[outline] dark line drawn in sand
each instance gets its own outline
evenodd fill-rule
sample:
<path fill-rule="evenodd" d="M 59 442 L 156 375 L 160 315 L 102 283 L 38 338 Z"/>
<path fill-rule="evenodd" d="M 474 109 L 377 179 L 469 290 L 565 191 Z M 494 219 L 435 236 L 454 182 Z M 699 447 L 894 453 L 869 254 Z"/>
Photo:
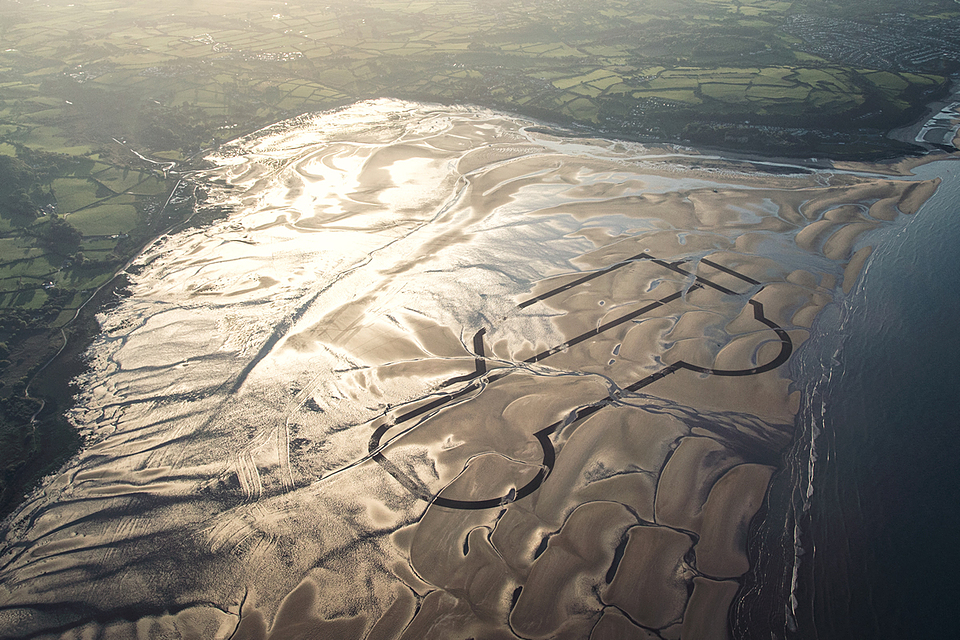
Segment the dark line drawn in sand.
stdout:
<path fill-rule="evenodd" d="M 379 426 L 370 437 L 368 451 L 372 458 L 413 495 L 427 502 L 452 509 L 477 510 L 496 508 L 528 496 L 536 491 L 553 470 L 557 454 L 550 437 L 561 426 L 574 424 L 621 399 L 625 393 L 633 393 L 682 369 L 702 374 L 731 377 L 757 375 L 777 368 L 788 361 L 793 349 L 793 343 L 787 332 L 774 322 L 765 317 L 762 303 L 750 298 L 754 319 L 772 329 L 780 339 L 780 351 L 770 362 L 747 369 L 714 369 L 691 364 L 681 360 L 669 365 L 587 406 L 578 409 L 573 415 L 550 425 L 533 434 L 541 446 L 543 458 L 538 474 L 521 488 L 512 490 L 507 495 L 483 500 L 456 500 L 433 494 L 418 481 L 410 477 L 390 461 L 381 451 L 381 439 L 390 429 L 441 407 L 481 388 L 480 378 L 487 373 L 483 340 L 486 329 L 480 329 L 473 337 L 476 357 L 476 372 L 448 380 L 442 387 L 464 381 L 471 383 L 459 391 L 443 395 L 429 403 L 407 412 Z M 694 282 L 686 291 L 709 288 L 728 295 L 743 295 L 680 267 L 687 261 L 669 262 L 654 258 L 647 251 L 558 287 L 518 305 L 522 309 L 639 260 L 649 260 L 674 272 L 694 278 Z M 535 363 L 681 298 L 685 291 L 679 291 L 526 359 L 524 363 Z M 761 283 L 732 269 L 706 259 L 700 259 L 703 264 L 753 285 Z M 506 371 L 490 375 L 488 382 L 507 375 Z"/>
<path fill-rule="evenodd" d="M 557 294 L 575 287 L 586 282 L 639 260 L 648 259 L 653 258 L 645 251 L 620 262 L 577 279 L 567 284 L 551 290 L 541 295 L 518 304 L 518 308 L 522 309 L 532 305 L 537 302 L 547 299 Z"/>

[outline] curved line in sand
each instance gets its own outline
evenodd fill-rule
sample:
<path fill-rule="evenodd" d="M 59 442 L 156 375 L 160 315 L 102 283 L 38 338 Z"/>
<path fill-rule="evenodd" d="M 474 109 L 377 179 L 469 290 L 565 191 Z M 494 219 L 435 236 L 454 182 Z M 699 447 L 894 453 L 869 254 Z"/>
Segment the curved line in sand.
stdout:
<path fill-rule="evenodd" d="M 572 419 L 555 422 L 534 434 L 543 451 L 542 467 L 535 477 L 522 487 L 512 490 L 503 496 L 482 500 L 463 500 L 447 498 L 438 494 L 431 499 L 409 478 L 386 460 L 381 451 L 372 458 L 418 498 L 439 506 L 461 510 L 481 510 L 500 507 L 535 493 L 552 471 L 556 460 L 556 452 L 550 437 L 555 431 L 565 424 L 572 425 L 621 398 L 625 392 L 619 391 L 596 403 L 577 410 Z M 793 350 L 793 342 L 786 331 L 764 315 L 762 303 L 752 299 L 748 302 L 754 309 L 754 318 L 774 331 L 780 340 L 781 346 L 779 353 L 769 362 L 755 367 L 735 370 L 707 368 L 681 361 L 666 366 L 654 373 L 626 387 L 624 391 L 632 393 L 677 371 L 683 369 L 709 375 L 734 377 L 760 374 L 777 368 L 788 360 Z M 380 448 L 380 440 L 392 424 L 382 426 L 374 432 L 368 445 L 372 454 Z M 483 355 L 482 336 L 485 330 L 481 330 L 475 337 L 475 346 L 478 357 Z M 480 377 L 486 368 L 478 364 L 476 373 L 459 378 L 459 380 Z M 427 405 L 436 408 L 447 402 L 446 398 Z"/>

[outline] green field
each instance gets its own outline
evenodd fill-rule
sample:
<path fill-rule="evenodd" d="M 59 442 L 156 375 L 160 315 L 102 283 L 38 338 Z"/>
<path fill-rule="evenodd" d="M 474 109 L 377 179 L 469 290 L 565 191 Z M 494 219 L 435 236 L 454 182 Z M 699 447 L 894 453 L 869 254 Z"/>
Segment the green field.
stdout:
<path fill-rule="evenodd" d="M 643 100 L 644 119 L 669 135 L 679 136 L 682 128 L 667 103 L 659 110 L 648 96 L 665 103 L 682 102 L 692 111 L 685 116 L 696 120 L 745 121 L 758 114 L 780 117 L 782 126 L 843 128 L 843 121 L 884 129 L 944 82 L 944 76 L 831 64 L 798 48 L 803 42 L 778 28 L 790 14 L 819 13 L 845 18 L 843 6 L 766 0 L 631 1 L 600 0 L 587 6 L 566 0 L 543 7 L 519 0 L 505 0 L 489 6 L 466 0 L 413 2 L 389 0 L 275 7 L 255 0 L 235 0 L 208 6 L 180 0 L 157 6 L 108 0 L 92 3 L 0 7 L 6 51 L 0 52 L 0 94 L 13 129 L 0 120 L 0 145 L 14 143 L 75 156 L 112 150 L 114 137 L 169 158 L 184 158 L 235 133 L 291 114 L 334 107 L 356 99 L 385 96 L 479 103 L 566 122 L 597 123 L 629 135 L 642 132 L 628 99 Z M 911 4 L 915 16 L 945 19 L 957 16 L 956 5 L 944 0 Z M 877 11 L 900 11 L 897 3 L 877 0 Z M 117 193 L 130 184 L 99 181 Z"/>

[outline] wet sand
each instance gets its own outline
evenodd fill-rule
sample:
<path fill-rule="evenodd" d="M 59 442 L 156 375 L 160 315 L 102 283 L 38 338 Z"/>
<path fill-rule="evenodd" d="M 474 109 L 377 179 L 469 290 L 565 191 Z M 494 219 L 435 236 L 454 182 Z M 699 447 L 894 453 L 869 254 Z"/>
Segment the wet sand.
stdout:
<path fill-rule="evenodd" d="M 89 445 L 14 514 L 0 560 L 0 627 L 19 635 L 79 637 L 337 638 L 725 638 L 728 611 L 748 567 L 746 533 L 792 435 L 799 399 L 790 382 L 790 360 L 821 310 L 853 285 L 879 231 L 914 213 L 938 185 L 874 172 L 766 174 L 737 165 L 710 169 L 634 144 L 550 136 L 491 112 L 380 101 L 278 125 L 227 146 L 206 175 L 211 200 L 234 208 L 226 221 L 164 239 L 146 252 L 130 298 L 105 316 L 72 418 Z"/>

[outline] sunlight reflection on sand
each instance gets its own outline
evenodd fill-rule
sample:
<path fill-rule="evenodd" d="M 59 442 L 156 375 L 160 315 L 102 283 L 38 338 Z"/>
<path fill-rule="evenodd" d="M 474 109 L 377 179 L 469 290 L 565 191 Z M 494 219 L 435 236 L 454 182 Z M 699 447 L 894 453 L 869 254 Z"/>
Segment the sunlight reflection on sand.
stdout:
<path fill-rule="evenodd" d="M 1 565 L 0 628 L 77 638 L 101 628 L 108 637 L 296 638 L 316 634 L 342 638 L 722 638 L 739 579 L 748 569 L 745 534 L 790 438 L 797 405 L 785 359 L 805 339 L 817 313 L 854 280 L 869 250 L 864 238 L 927 199 L 936 185 L 869 175 L 818 174 L 768 175 L 736 165 L 710 169 L 635 144 L 553 136 L 492 112 L 379 101 L 276 125 L 225 147 L 204 176 L 210 202 L 234 208 L 227 220 L 165 238 L 144 254 L 133 295 L 105 316 L 72 419 L 90 441 L 84 451 L 16 513 Z"/>

